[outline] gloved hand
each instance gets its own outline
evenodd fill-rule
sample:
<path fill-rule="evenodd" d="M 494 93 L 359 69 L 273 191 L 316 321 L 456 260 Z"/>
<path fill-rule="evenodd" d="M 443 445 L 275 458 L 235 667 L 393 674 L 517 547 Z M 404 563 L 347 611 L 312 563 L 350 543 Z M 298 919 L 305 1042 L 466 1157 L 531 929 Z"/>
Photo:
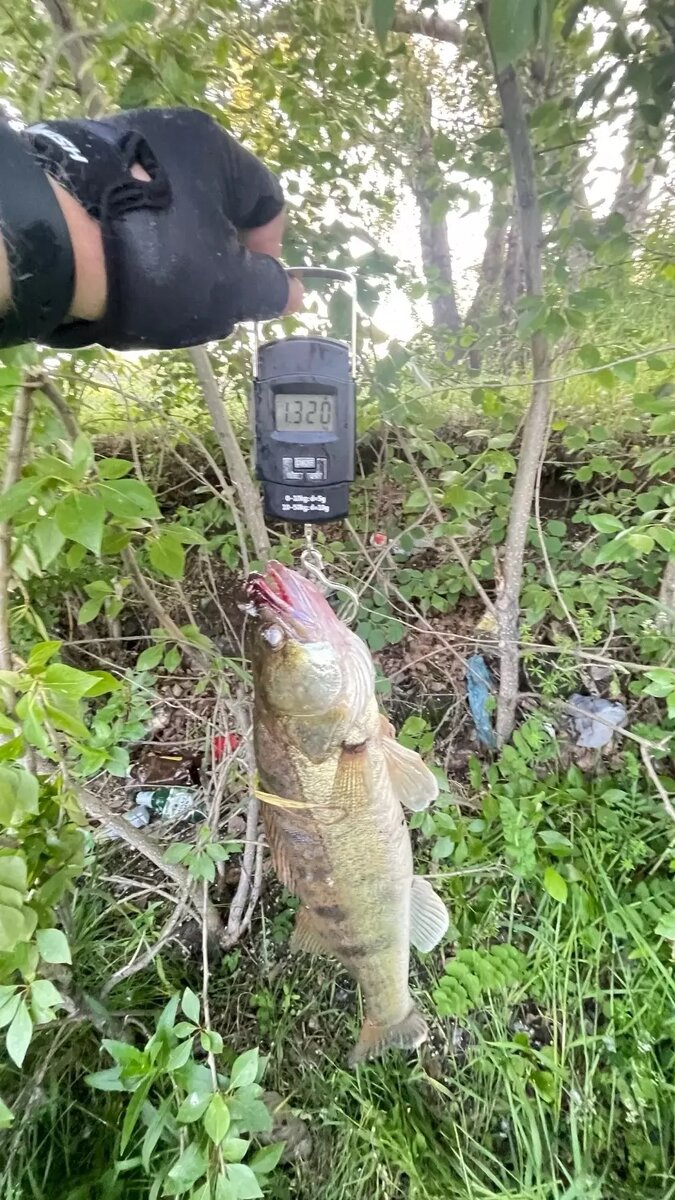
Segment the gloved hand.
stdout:
<path fill-rule="evenodd" d="M 31 127 L 24 134 L 39 165 L 101 224 L 107 283 L 105 310 L 98 320 L 65 320 L 42 341 L 62 349 L 98 343 L 115 349 L 180 348 L 226 337 L 238 321 L 271 318 L 300 308 L 303 289 L 278 263 L 283 229 L 283 195 L 277 179 L 261 162 L 201 111 L 182 109 L 140 109 L 101 119 L 47 121 Z"/>

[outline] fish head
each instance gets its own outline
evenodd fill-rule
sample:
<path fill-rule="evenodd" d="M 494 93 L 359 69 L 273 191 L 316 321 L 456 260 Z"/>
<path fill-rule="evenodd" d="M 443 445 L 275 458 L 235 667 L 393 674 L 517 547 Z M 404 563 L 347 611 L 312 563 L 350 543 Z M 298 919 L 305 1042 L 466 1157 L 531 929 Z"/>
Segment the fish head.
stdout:
<path fill-rule="evenodd" d="M 348 721 L 364 713 L 374 693 L 374 671 L 368 648 L 337 616 L 323 595 L 311 581 L 279 563 L 271 561 L 263 574 L 255 573 L 249 576 L 246 587 L 250 618 L 249 644 L 256 695 L 267 710 L 278 717 L 331 718 L 335 724 L 341 712 Z"/>

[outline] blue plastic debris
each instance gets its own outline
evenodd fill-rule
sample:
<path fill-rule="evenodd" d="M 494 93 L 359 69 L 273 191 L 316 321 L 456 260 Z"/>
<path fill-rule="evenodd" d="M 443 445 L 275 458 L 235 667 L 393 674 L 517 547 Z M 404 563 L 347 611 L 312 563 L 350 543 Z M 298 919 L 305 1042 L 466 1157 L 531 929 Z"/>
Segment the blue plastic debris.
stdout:
<path fill-rule="evenodd" d="M 493 686 L 492 676 L 483 656 L 477 654 L 469 657 L 466 663 L 466 683 L 469 706 L 479 741 L 490 749 L 496 749 L 497 743 L 492 723 L 492 717 L 488 704 L 492 696 Z"/>

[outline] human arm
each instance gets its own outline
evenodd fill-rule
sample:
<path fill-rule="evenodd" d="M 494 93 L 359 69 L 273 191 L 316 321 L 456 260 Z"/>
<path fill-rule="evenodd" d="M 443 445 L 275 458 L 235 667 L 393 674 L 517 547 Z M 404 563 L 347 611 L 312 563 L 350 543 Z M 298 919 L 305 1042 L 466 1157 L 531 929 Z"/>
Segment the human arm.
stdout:
<path fill-rule="evenodd" d="M 236 321 L 297 311 L 303 299 L 300 283 L 289 279 L 278 261 L 283 229 L 283 198 L 272 173 L 241 147 L 246 162 L 254 165 L 254 178 L 228 175 L 227 164 L 238 144 L 205 115 L 191 110 L 145 110 L 101 121 L 49 122 L 28 130 L 34 156 L 46 172 L 68 228 L 75 265 L 75 283 L 68 320 L 41 341 L 58 346 L 87 345 L 95 341 L 118 348 L 182 346 L 226 336 Z M 6 244 L 0 240 L 0 315 L 9 298 L 10 276 Z M 243 229 L 239 237 L 227 210 L 244 222 L 267 219 Z M 0 179 L 0 221 L 2 217 L 2 183 Z M 12 229 L 4 231 L 11 248 Z"/>

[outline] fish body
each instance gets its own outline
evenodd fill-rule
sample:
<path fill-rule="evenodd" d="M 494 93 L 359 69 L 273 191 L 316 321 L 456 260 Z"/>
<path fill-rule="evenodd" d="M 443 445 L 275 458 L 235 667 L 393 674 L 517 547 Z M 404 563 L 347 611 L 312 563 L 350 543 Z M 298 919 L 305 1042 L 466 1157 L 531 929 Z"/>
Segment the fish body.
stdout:
<path fill-rule="evenodd" d="M 275 868 L 281 880 L 301 901 L 292 942 L 294 949 L 331 954 L 357 979 L 363 993 L 365 1021 L 351 1062 L 382 1053 L 391 1046 L 414 1047 L 427 1037 L 427 1024 L 413 1004 L 408 985 L 410 944 L 427 951 L 443 936 L 449 922 L 445 908 L 426 880 L 414 878 L 410 838 L 402 806 L 423 809 L 436 794 L 437 782 L 417 754 L 400 746 L 376 702 L 374 670 L 368 647 L 339 620 L 314 584 L 279 564 L 270 564 L 264 577 L 252 576 L 247 587 L 253 611 L 250 644 L 254 683 L 254 742 L 265 825 Z"/>

